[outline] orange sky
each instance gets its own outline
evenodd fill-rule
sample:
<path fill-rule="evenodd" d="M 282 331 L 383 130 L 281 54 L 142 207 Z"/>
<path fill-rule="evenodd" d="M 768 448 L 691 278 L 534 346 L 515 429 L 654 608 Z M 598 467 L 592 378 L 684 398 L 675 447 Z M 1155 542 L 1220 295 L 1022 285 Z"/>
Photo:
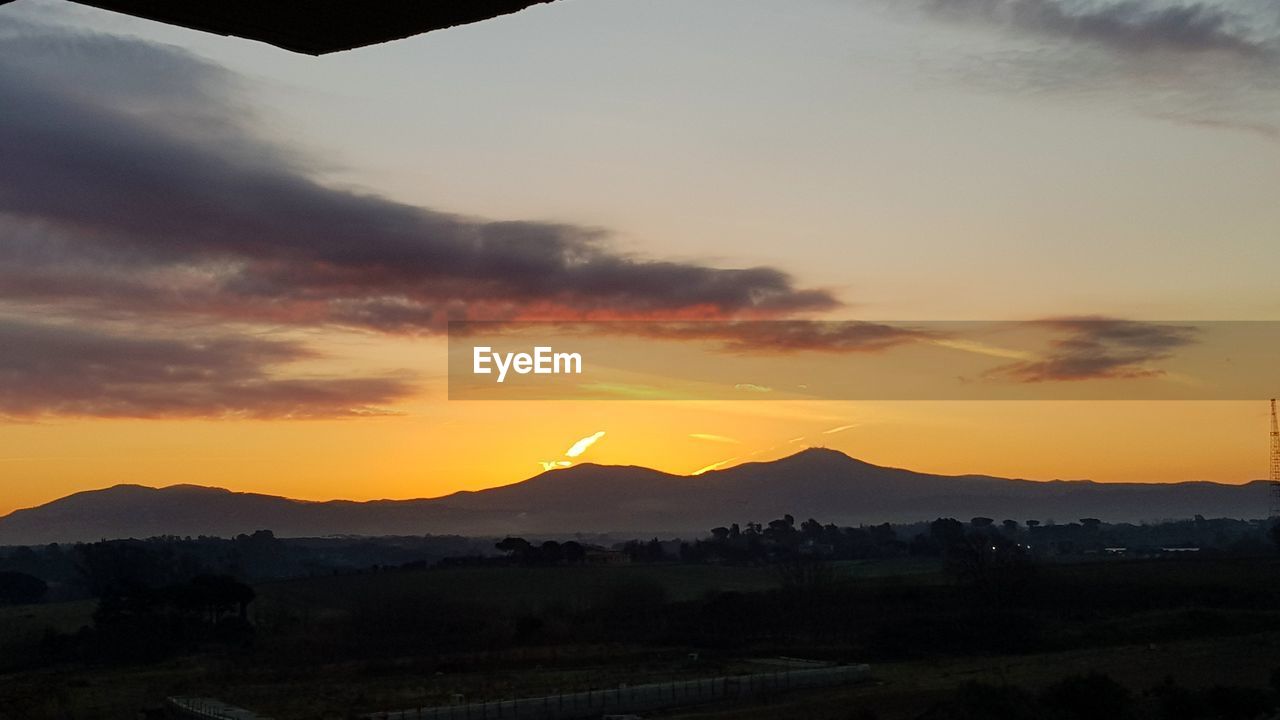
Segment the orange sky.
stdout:
<path fill-rule="evenodd" d="M 426 497 L 514 482 L 542 471 L 540 462 L 570 461 L 564 454 L 577 440 L 603 430 L 605 434 L 575 461 L 645 465 L 675 473 L 690 473 L 713 463 L 773 459 L 812 445 L 834 448 L 870 462 L 938 473 L 977 473 L 1037 479 L 1085 478 L 1103 481 L 1163 481 L 1208 480 L 1237 483 L 1265 477 L 1268 441 L 1264 402 L 913 402 L 879 403 L 762 401 L 706 402 L 454 402 L 446 406 L 425 401 L 405 416 L 343 421 L 63 421 L 4 426 L 5 454 L 0 459 L 5 485 L 0 512 L 41 503 L 74 491 L 120 483 L 155 485 L 194 483 L 308 499 L 358 499 Z"/>

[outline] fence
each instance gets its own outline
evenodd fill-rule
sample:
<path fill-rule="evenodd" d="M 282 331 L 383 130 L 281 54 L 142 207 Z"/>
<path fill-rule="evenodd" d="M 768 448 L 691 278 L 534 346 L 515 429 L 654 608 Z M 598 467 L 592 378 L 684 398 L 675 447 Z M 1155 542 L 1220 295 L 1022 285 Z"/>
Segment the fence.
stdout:
<path fill-rule="evenodd" d="M 195 697 L 170 697 L 165 700 L 168 709 L 181 718 L 193 720 L 271 720 L 247 710 L 226 704 L 216 699 Z"/>
<path fill-rule="evenodd" d="M 869 665 L 860 665 L 781 670 L 774 672 L 637 685 L 565 694 L 476 703 L 467 703 L 372 713 L 364 716 L 366 720 L 571 720 L 583 718 L 597 718 L 607 714 L 623 714 L 657 710 L 717 701 L 749 698 L 764 693 L 806 688 L 829 687 L 867 680 L 870 675 Z"/>

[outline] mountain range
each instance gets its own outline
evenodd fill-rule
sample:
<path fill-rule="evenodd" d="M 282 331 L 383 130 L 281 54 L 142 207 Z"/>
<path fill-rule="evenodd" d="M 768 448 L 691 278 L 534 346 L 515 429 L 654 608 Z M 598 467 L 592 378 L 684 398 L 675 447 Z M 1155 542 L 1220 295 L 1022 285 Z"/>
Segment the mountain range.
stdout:
<path fill-rule="evenodd" d="M 586 533 L 622 533 L 700 536 L 712 527 L 733 522 L 764 522 L 786 514 L 840 524 L 925 521 L 940 517 L 1072 521 L 1089 516 L 1108 522 L 1150 521 L 1194 517 L 1260 518 L 1267 516 L 1269 489 L 1265 481 L 1234 485 L 1205 482 L 1161 483 L 1102 483 L 1080 480 L 1033 481 L 976 475 L 945 476 L 874 465 L 833 450 L 813 448 L 779 460 L 744 464 L 695 476 L 674 475 L 643 467 L 585 464 L 549 471 L 511 485 L 429 499 L 315 502 L 191 485 L 154 488 L 128 484 L 79 493 L 0 517 L 0 546 L 165 535 L 229 536 L 268 528 L 281 537 L 454 534 L 477 536 L 517 534 L 546 537 Z"/>

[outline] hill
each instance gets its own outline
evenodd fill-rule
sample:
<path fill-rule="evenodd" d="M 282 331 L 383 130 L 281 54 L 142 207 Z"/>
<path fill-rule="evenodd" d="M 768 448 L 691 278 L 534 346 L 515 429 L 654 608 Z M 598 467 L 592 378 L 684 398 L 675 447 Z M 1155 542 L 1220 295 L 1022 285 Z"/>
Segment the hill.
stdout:
<path fill-rule="evenodd" d="M 641 467 L 585 464 L 544 473 L 512 485 L 430 499 L 312 502 L 184 484 L 158 489 L 128 484 L 80 493 L 0 518 L 0 546 L 162 535 L 231 535 L 266 528 L 281 536 L 462 534 L 475 536 L 512 534 L 565 535 L 576 533 L 695 534 L 732 521 L 766 521 L 785 513 L 843 524 L 922 521 L 944 516 L 1072 521 L 1085 516 L 1115 522 L 1187 518 L 1192 516 L 1250 518 L 1265 516 L 1269 491 L 1264 481 L 1239 486 L 1205 482 L 1166 484 L 1097 483 L 1088 481 L 1030 481 L 974 475 L 944 476 L 873 465 L 832 450 L 810 449 L 776 461 L 751 463 L 695 476 L 679 476 Z"/>

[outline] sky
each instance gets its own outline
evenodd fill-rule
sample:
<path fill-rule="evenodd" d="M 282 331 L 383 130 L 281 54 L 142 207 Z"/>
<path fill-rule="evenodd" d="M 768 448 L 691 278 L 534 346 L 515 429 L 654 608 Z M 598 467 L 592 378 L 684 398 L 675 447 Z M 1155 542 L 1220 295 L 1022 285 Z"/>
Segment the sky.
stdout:
<path fill-rule="evenodd" d="M 427 497 L 509 483 L 569 462 L 633 463 L 686 474 L 825 445 L 875 463 L 935 472 L 1139 482 L 1260 479 L 1267 470 L 1267 390 L 1255 401 L 848 401 L 799 399 L 647 401 L 448 400 L 447 320 L 1011 320 L 1047 323 L 1064 333 L 1047 355 L 1014 370 L 1026 382 L 1108 382 L 1160 368 L 1184 346 L 1150 330 L 1151 321 L 1279 320 L 1280 11 L 1273 3 L 1077 0 L 561 0 L 486 22 L 318 58 L 49 0 L 17 0 L 0 11 L 0 513 L 105 485 L 194 483 L 310 499 Z M 1071 318 L 1114 319 L 1123 334 L 1081 334 Z"/>

